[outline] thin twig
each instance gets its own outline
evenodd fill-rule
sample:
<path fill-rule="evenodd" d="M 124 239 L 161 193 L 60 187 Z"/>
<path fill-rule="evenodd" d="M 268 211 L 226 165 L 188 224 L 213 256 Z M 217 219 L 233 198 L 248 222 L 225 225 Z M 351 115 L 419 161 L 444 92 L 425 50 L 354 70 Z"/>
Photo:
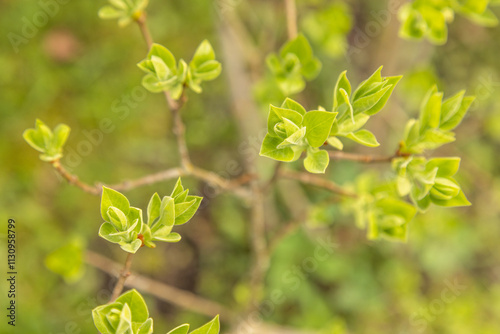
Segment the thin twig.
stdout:
<path fill-rule="evenodd" d="M 172 168 L 156 173 L 152 174 L 133 180 L 125 181 L 117 184 L 109 185 L 109 187 L 115 190 L 120 191 L 125 191 L 140 187 L 142 186 L 154 184 L 163 181 L 177 178 L 186 175 L 181 168 Z"/>
<path fill-rule="evenodd" d="M 305 184 L 309 184 L 329 190 L 340 195 L 351 197 L 356 197 L 356 194 L 343 188 L 332 181 L 312 174 L 301 172 L 297 172 L 289 170 L 283 170 L 279 173 L 283 178 L 293 179 Z"/>
<path fill-rule="evenodd" d="M 65 166 L 61 165 L 61 164 L 59 160 L 56 160 L 51 162 L 52 165 L 55 169 L 63 178 L 67 180 L 68 183 L 77 187 L 88 193 L 92 194 L 93 195 L 99 195 L 101 191 L 98 187 L 94 186 L 92 186 L 86 183 L 79 180 L 77 176 L 72 174 L 63 167 Z"/>
<path fill-rule="evenodd" d="M 144 11 L 136 21 L 139 27 L 145 41 L 147 45 L 148 49 L 152 47 L 153 41 L 151 34 L 147 25 L 146 24 L 146 14 Z"/>
<path fill-rule="evenodd" d="M 292 40 L 296 38 L 298 33 L 297 22 L 297 11 L 296 4 L 295 0 L 285 0 L 286 14 L 287 23 L 288 39 Z"/>
<path fill-rule="evenodd" d="M 123 269 L 120 273 L 118 280 L 114 288 L 110 299 L 110 303 L 114 302 L 120 295 L 123 290 L 125 283 L 126 279 L 130 276 L 130 271 L 134 254 L 132 253 L 128 253 Z"/>
<path fill-rule="evenodd" d="M 350 153 L 339 151 L 328 151 L 330 158 L 338 160 L 346 160 L 359 162 L 366 163 L 378 163 L 391 162 L 393 159 L 406 156 L 398 151 L 393 155 L 391 156 L 386 156 L 366 155 L 362 154 Z"/>
<path fill-rule="evenodd" d="M 219 313 L 222 319 L 230 320 L 235 316 L 232 311 L 217 303 L 196 295 L 188 291 L 182 290 L 166 284 L 143 276 L 136 273 L 131 273 L 125 283 L 126 286 L 137 289 L 141 291 L 149 294 L 159 299 L 177 306 L 205 315 L 212 317 Z M 87 250 L 85 259 L 88 264 L 112 276 L 116 276 L 120 269 L 120 264 L 100 254 Z"/>

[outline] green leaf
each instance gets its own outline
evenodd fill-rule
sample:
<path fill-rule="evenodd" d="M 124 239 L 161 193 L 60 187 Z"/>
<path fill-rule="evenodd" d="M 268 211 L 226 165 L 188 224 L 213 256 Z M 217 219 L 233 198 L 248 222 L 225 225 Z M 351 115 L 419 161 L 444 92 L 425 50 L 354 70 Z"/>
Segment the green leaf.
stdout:
<path fill-rule="evenodd" d="M 194 215 L 198 209 L 202 201 L 202 197 L 194 196 L 188 196 L 187 202 L 175 205 L 175 225 L 180 225 L 184 224 L 190 220 Z"/>
<path fill-rule="evenodd" d="M 303 121 L 303 116 L 299 112 L 289 109 L 280 108 L 270 105 L 270 110 L 268 118 L 268 133 L 274 133 L 274 129 L 275 125 L 279 122 L 283 122 L 284 117 L 285 118 L 291 121 L 295 124 L 300 127 Z"/>
<path fill-rule="evenodd" d="M 152 318 L 148 318 L 141 326 L 138 330 L 137 334 L 152 334 L 153 332 L 153 320 Z"/>
<path fill-rule="evenodd" d="M 435 129 L 439 127 L 440 118 L 442 101 L 443 95 L 441 92 L 437 92 L 437 88 L 433 87 L 428 93 L 424 100 L 420 114 L 420 133 L 422 134 L 428 129 Z"/>
<path fill-rule="evenodd" d="M 354 122 L 351 121 L 353 120 L 346 120 L 338 124 L 337 130 L 334 134 L 346 134 L 357 131 L 358 130 L 366 124 L 370 117 L 370 116 L 361 113 L 354 116 Z"/>
<path fill-rule="evenodd" d="M 329 135 L 334 121 L 337 115 L 337 112 L 317 111 L 310 111 L 305 114 L 303 124 L 306 128 L 306 138 L 309 144 L 313 147 L 318 147 L 323 146 Z"/>
<path fill-rule="evenodd" d="M 351 85 L 346 75 L 347 71 L 343 71 L 339 76 L 334 90 L 333 110 L 343 103 L 345 102 L 344 97 L 341 96 L 340 89 L 342 89 L 346 92 L 348 96 L 351 94 Z"/>
<path fill-rule="evenodd" d="M 281 143 L 283 139 L 267 134 L 264 139 L 261 148 L 259 155 L 267 157 L 275 160 L 287 162 L 293 161 L 294 157 L 294 151 L 289 147 L 277 148 Z"/>
<path fill-rule="evenodd" d="M 296 55 L 301 63 L 307 63 L 313 56 L 312 48 L 305 36 L 300 33 L 295 39 L 291 40 L 284 45 L 280 51 L 281 58 L 285 58 L 287 54 L 292 53 Z"/>
<path fill-rule="evenodd" d="M 189 324 L 183 324 L 173 329 L 166 334 L 187 334 L 189 330 Z"/>
<path fill-rule="evenodd" d="M 431 169 L 438 168 L 437 177 L 451 177 L 457 173 L 460 165 L 460 158 L 433 158 L 427 162 L 426 169 Z"/>
<path fill-rule="evenodd" d="M 112 235 L 116 233 L 116 229 L 111 223 L 105 222 L 100 227 L 99 232 L 99 236 L 112 243 L 117 243 L 121 241 L 123 239 L 119 236 L 115 235 Z"/>
<path fill-rule="evenodd" d="M 166 196 L 162 199 L 159 212 L 160 214 L 159 219 L 155 225 L 154 224 L 153 230 L 163 225 L 166 226 L 173 226 L 175 221 L 176 212 L 175 207 L 175 203 L 173 198 L 168 196 Z"/>
<path fill-rule="evenodd" d="M 354 111 L 352 106 L 349 100 L 349 97 L 346 91 L 342 88 L 339 90 L 340 96 L 343 101 L 347 106 L 349 111 L 349 114 L 353 123 L 355 122 L 354 119 Z"/>
<path fill-rule="evenodd" d="M 101 19 L 116 19 L 122 16 L 123 14 L 123 12 L 110 5 L 106 5 L 99 10 L 98 15 Z"/>
<path fill-rule="evenodd" d="M 150 49 L 149 53 L 148 54 L 147 59 L 152 60 L 153 55 L 154 56 L 159 57 L 170 70 L 170 71 L 175 73 L 176 69 L 176 60 L 172 53 L 166 48 L 160 44 L 154 43 Z"/>
<path fill-rule="evenodd" d="M 173 243 L 179 242 L 181 239 L 181 238 L 180 234 L 173 232 L 166 235 L 160 231 L 154 236 L 155 240 Z"/>
<path fill-rule="evenodd" d="M 443 105 L 441 120 L 439 127 L 442 130 L 452 130 L 458 126 L 461 122 L 471 105 L 474 101 L 476 97 L 464 97 L 461 102 L 459 107 L 455 109 L 449 106 L 454 102 L 449 102 L 449 104 Z"/>
<path fill-rule="evenodd" d="M 303 116 L 306 114 L 306 109 L 301 105 L 297 102 L 287 97 L 281 106 L 282 107 L 280 108 L 293 110 L 297 112 Z"/>
<path fill-rule="evenodd" d="M 175 198 L 176 198 L 181 194 L 184 192 L 184 187 L 183 187 L 181 178 L 179 177 L 170 196 L 170 197 Z"/>
<path fill-rule="evenodd" d="M 192 60 L 191 63 L 194 67 L 195 68 L 197 68 L 205 63 L 209 61 L 215 60 L 215 53 L 209 41 L 205 39 L 200 44 L 196 50 Z"/>
<path fill-rule="evenodd" d="M 113 206 L 109 206 L 107 213 L 107 217 L 110 219 L 108 221 L 114 226 L 116 230 L 120 231 L 124 231 L 125 230 L 129 227 L 128 225 L 128 221 L 126 216 L 122 211 L 117 208 Z"/>
<path fill-rule="evenodd" d="M 160 213 L 160 207 L 162 202 L 158 193 L 154 193 L 150 200 L 148 204 L 147 211 L 147 216 L 148 218 L 147 223 L 150 228 L 158 217 L 159 219 Z"/>
<path fill-rule="evenodd" d="M 334 136 L 327 138 L 327 143 L 333 147 L 339 150 L 343 150 L 343 143 L 336 137 L 332 137 Z"/>
<path fill-rule="evenodd" d="M 199 328 L 191 332 L 190 334 L 219 334 L 220 327 L 219 320 L 219 316 L 217 315 L 216 317 L 206 324 Z"/>
<path fill-rule="evenodd" d="M 360 84 L 352 96 L 354 102 L 355 101 L 364 96 L 369 95 L 375 91 L 373 90 L 380 89 L 382 80 L 381 72 L 383 67 L 381 66 L 367 79 Z"/>
<path fill-rule="evenodd" d="M 377 140 L 375 136 L 369 131 L 365 129 L 356 132 L 347 134 L 346 137 L 362 145 L 370 147 L 376 147 L 380 145 Z"/>
<path fill-rule="evenodd" d="M 115 303 L 127 304 L 130 308 L 132 316 L 132 321 L 138 323 L 143 323 L 148 320 L 149 314 L 146 303 L 144 299 L 140 293 L 136 289 L 131 289 L 120 296 L 116 299 Z"/>
<path fill-rule="evenodd" d="M 471 204 L 466 197 L 464 193 L 460 190 L 459 194 L 451 199 L 449 200 L 441 200 L 434 198 L 431 197 L 431 202 L 439 206 L 448 207 L 453 207 L 470 206 Z"/>
<path fill-rule="evenodd" d="M 354 113 L 357 114 L 365 112 L 368 112 L 369 116 L 373 113 L 369 113 L 370 109 L 371 109 L 376 106 L 376 105 L 380 100 L 392 86 L 393 85 L 389 85 L 375 93 L 360 98 L 354 101 L 353 105 Z"/>
<path fill-rule="evenodd" d="M 67 283 L 71 283 L 75 282 L 81 278 L 84 272 L 84 244 L 81 238 L 73 238 L 72 240 L 48 254 L 44 262 L 46 267 L 53 272 L 62 276 Z"/>
<path fill-rule="evenodd" d="M 64 124 L 58 124 L 54 130 L 52 147 L 56 150 L 60 150 L 62 148 L 66 141 L 69 135 L 70 131 L 70 127 Z"/>
<path fill-rule="evenodd" d="M 45 152 L 45 143 L 43 138 L 40 132 L 39 132 L 34 129 L 28 129 L 23 132 L 23 137 L 25 140 L 31 147 L 40 152 Z"/>
<path fill-rule="evenodd" d="M 389 77 L 385 78 L 384 84 L 384 88 L 389 87 L 375 105 L 373 106 L 369 109 L 364 112 L 369 115 L 373 115 L 377 113 L 384 107 L 391 95 L 398 82 L 401 80 L 402 76 L 395 76 L 393 77 Z"/>
<path fill-rule="evenodd" d="M 311 173 L 324 173 L 329 163 L 329 156 L 327 151 L 323 150 L 316 150 L 307 149 L 307 156 L 304 160 L 304 165 L 305 169 Z"/>
<path fill-rule="evenodd" d="M 162 59 L 157 56 L 153 55 L 151 57 L 151 62 L 154 68 L 157 78 L 161 81 L 167 80 L 171 72 L 170 70 Z"/>
<path fill-rule="evenodd" d="M 139 239 L 137 239 L 129 243 L 121 243 L 120 246 L 121 249 L 129 253 L 135 254 L 142 244 L 142 241 Z"/>
<path fill-rule="evenodd" d="M 127 198 L 122 194 L 110 188 L 103 186 L 101 198 L 101 215 L 104 220 L 109 222 L 108 212 L 108 208 L 112 206 L 122 211 L 126 216 L 129 212 L 130 208 L 130 204 Z"/>

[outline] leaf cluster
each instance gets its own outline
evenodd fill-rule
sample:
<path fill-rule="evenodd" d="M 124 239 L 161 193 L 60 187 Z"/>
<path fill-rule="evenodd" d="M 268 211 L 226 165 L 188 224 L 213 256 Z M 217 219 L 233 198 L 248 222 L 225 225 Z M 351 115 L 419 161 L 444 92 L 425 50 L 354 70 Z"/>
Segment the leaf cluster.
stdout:
<path fill-rule="evenodd" d="M 41 152 L 40 159 L 49 162 L 58 160 L 63 157 L 62 149 L 69 135 L 70 131 L 69 125 L 61 124 L 57 125 L 53 132 L 43 121 L 36 119 L 35 128 L 28 129 L 24 131 L 23 136 L 26 142 L 37 151 Z"/>
<path fill-rule="evenodd" d="M 306 80 L 310 81 L 317 77 L 321 70 L 322 64 L 314 55 L 310 43 L 304 35 L 299 34 L 296 38 L 287 42 L 281 49 L 279 54 L 273 53 L 269 54 L 266 59 L 266 63 L 272 74 L 277 85 L 284 95 L 289 96 L 300 92 L 305 88 Z"/>
<path fill-rule="evenodd" d="M 105 222 L 101 226 L 99 232 L 100 236 L 110 242 L 119 244 L 122 249 L 130 253 L 135 253 L 142 245 L 152 248 L 156 247 L 154 241 L 172 242 L 176 242 L 180 241 L 181 237 L 178 233 L 171 232 L 174 226 L 184 224 L 190 220 L 196 212 L 201 202 L 201 197 L 189 195 L 189 190 L 183 188 L 180 177 L 171 195 L 161 198 L 156 192 L 151 198 L 147 210 L 147 223 L 143 222 L 142 210 L 131 206 L 127 198 L 122 194 L 110 188 L 103 187 L 101 203 L 101 215 Z"/>
<path fill-rule="evenodd" d="M 447 24 L 452 22 L 456 13 L 461 14 L 477 24 L 490 27 L 498 24 L 498 19 L 489 7 L 491 5 L 499 5 L 500 1 L 496 0 L 415 0 L 402 6 L 398 14 L 399 18 L 402 23 L 399 33 L 401 37 L 409 39 L 418 39 L 427 38 L 433 43 L 439 45 L 446 43 L 448 34 L 448 29 Z"/>
<path fill-rule="evenodd" d="M 146 73 L 142 81 L 143 86 L 150 91 L 155 93 L 164 91 L 168 91 L 171 95 L 173 99 L 179 99 L 182 95 L 184 87 L 188 87 L 197 93 L 201 93 L 202 89 L 201 85 L 203 81 L 210 81 L 216 79 L 221 72 L 221 64 L 216 60 L 215 53 L 209 41 L 204 39 L 198 47 L 189 65 L 182 59 L 177 63 L 173 54 L 166 48 L 159 44 L 153 44 L 146 58 L 138 64 L 138 67 Z"/>
<path fill-rule="evenodd" d="M 131 22 L 138 19 L 142 14 L 148 5 L 149 0 L 109 0 L 110 5 L 106 5 L 99 10 L 98 14 L 101 19 L 118 19 L 119 26 L 123 27 L 127 25 Z"/>
<path fill-rule="evenodd" d="M 133 289 L 124 293 L 113 302 L 108 304 L 96 307 L 92 312 L 94 323 L 99 332 L 103 334 L 149 334 L 153 333 L 153 319 L 149 317 L 149 312 L 144 299 L 137 290 Z M 190 332 L 190 334 L 218 334 L 220 330 L 219 316 L 217 316 L 204 325 Z M 167 334 L 188 334 L 189 330 L 189 324 L 183 324 L 168 332 Z"/>

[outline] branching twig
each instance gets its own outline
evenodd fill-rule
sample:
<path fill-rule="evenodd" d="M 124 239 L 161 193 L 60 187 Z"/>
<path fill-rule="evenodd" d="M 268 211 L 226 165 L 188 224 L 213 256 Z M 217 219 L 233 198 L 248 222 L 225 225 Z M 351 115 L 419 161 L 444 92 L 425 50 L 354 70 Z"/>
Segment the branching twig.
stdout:
<path fill-rule="evenodd" d="M 134 288 L 150 294 L 159 299 L 180 307 L 202 314 L 212 317 L 219 313 L 222 319 L 231 320 L 234 316 L 232 311 L 219 304 L 196 295 L 190 292 L 179 289 L 155 280 L 131 272 L 125 283 L 126 286 Z M 92 251 L 86 251 L 86 262 L 90 265 L 103 271 L 112 276 L 116 276 L 120 269 L 120 265 L 112 260 Z"/>
<path fill-rule="evenodd" d="M 115 301 L 120 295 L 123 290 L 125 283 L 126 279 L 130 276 L 130 271 L 134 254 L 132 253 L 128 253 L 123 269 L 120 273 L 118 280 L 114 288 L 110 299 L 110 303 Z"/>
<path fill-rule="evenodd" d="M 309 184 L 329 190 L 340 195 L 351 197 L 356 197 L 356 194 L 345 189 L 333 182 L 327 179 L 311 174 L 302 172 L 298 172 L 287 170 L 283 170 L 279 173 L 283 178 L 293 179 L 305 184 Z"/>
<path fill-rule="evenodd" d="M 298 33 L 297 24 L 297 11 L 296 4 L 295 0 L 285 0 L 286 13 L 287 25 L 288 36 L 289 40 L 291 40 L 296 38 Z"/>

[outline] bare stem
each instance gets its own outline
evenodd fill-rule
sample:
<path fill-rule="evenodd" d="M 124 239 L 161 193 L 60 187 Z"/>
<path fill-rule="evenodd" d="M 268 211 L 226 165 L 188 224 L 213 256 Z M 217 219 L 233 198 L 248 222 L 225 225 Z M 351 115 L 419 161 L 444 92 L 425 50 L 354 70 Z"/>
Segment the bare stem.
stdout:
<path fill-rule="evenodd" d="M 298 33 L 297 24 L 297 11 L 296 4 L 295 0 L 285 0 L 285 5 L 287 22 L 287 26 L 288 36 L 289 40 L 292 40 L 296 38 Z"/>
<path fill-rule="evenodd" d="M 94 186 L 92 186 L 86 183 L 79 180 L 77 176 L 72 174 L 64 168 L 61 164 L 59 160 L 56 160 L 51 162 L 52 165 L 55 169 L 63 178 L 67 180 L 69 184 L 76 186 L 84 191 L 93 195 L 99 195 L 101 191 L 98 187 Z"/>
<path fill-rule="evenodd" d="M 159 299 L 180 307 L 205 315 L 213 317 L 218 314 L 224 319 L 229 320 L 233 319 L 234 315 L 232 311 L 219 304 L 196 295 L 188 291 L 182 290 L 166 284 L 140 275 L 135 273 L 130 273 L 129 277 L 124 283 L 126 286 L 138 289 Z M 116 276 L 116 274 L 120 269 L 121 265 L 106 257 L 92 251 L 87 250 L 85 259 L 88 264 L 112 276 Z"/>
<path fill-rule="evenodd" d="M 400 153 L 399 150 L 392 156 L 386 156 L 366 155 L 362 154 L 350 153 L 339 151 L 328 151 L 330 158 L 338 160 L 346 160 L 359 162 L 366 163 L 379 163 L 390 162 L 395 158 L 407 156 L 407 155 Z"/>
<path fill-rule="evenodd" d="M 356 197 L 356 194 L 345 189 L 335 183 L 334 182 L 324 178 L 316 176 L 317 175 L 302 172 L 298 172 L 287 170 L 283 170 L 280 172 L 280 176 L 290 179 L 296 180 L 302 183 L 307 184 L 313 185 L 319 187 L 329 190 L 340 195 L 351 197 Z"/>
<path fill-rule="evenodd" d="M 152 46 L 153 42 L 152 36 L 146 23 L 146 14 L 144 11 L 139 18 L 136 21 L 140 29 L 144 39 L 147 45 L 148 49 Z"/>
<path fill-rule="evenodd" d="M 110 303 L 115 301 L 120 295 L 123 290 L 125 283 L 126 279 L 130 276 L 130 271 L 134 254 L 132 253 L 128 253 L 123 269 L 120 274 L 118 278 L 118 280 L 114 288 L 110 299 Z"/>

